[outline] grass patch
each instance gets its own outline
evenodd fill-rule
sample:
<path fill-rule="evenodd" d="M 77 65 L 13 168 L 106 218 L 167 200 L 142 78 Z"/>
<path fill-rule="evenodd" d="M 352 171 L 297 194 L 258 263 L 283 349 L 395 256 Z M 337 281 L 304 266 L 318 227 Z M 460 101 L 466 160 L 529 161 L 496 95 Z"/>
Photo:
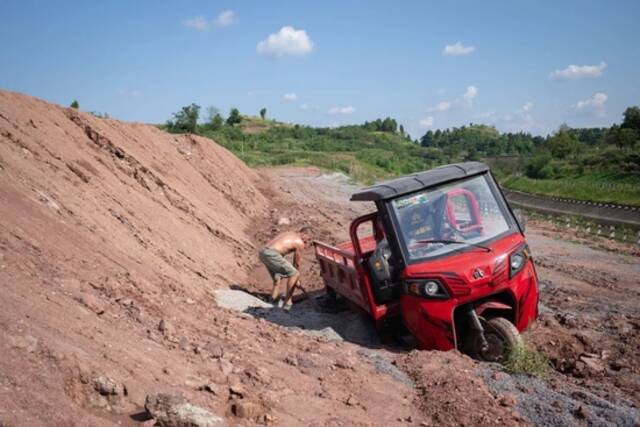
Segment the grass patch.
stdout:
<path fill-rule="evenodd" d="M 522 176 L 506 176 L 501 179 L 501 184 L 510 189 L 543 195 L 606 203 L 617 203 L 635 206 L 640 206 L 640 175 L 630 173 L 626 174 L 622 173 L 617 174 L 593 173 L 571 178 L 551 179 L 533 179 Z"/>
<path fill-rule="evenodd" d="M 534 350 L 530 350 L 523 346 L 515 346 L 510 350 L 504 365 L 506 371 L 512 374 L 525 374 L 537 377 L 544 376 L 549 370 L 551 365 L 546 356 Z"/>

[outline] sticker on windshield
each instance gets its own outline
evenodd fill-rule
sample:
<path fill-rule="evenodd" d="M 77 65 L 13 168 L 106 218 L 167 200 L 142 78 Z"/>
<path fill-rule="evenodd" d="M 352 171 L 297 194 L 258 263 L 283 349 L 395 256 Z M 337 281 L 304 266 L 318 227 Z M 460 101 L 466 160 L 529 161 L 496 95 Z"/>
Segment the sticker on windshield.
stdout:
<path fill-rule="evenodd" d="M 402 209 L 409 206 L 414 206 L 420 204 L 424 204 L 429 202 L 428 197 L 424 194 L 418 194 L 408 198 L 395 200 L 393 203 L 397 209 Z"/>

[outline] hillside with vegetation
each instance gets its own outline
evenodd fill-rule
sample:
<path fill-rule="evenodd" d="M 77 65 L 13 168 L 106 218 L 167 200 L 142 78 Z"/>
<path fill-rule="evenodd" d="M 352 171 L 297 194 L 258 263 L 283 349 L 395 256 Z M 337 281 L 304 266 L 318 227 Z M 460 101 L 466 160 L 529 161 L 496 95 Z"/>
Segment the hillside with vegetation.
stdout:
<path fill-rule="evenodd" d="M 630 107 L 625 110 L 622 122 L 609 128 L 576 129 L 563 125 L 554 133 L 545 137 L 524 133 L 502 133 L 492 126 L 477 124 L 442 130 L 428 131 L 418 140 L 413 140 L 393 118 L 379 119 L 359 125 L 324 128 L 287 124 L 268 119 L 266 109 L 260 110 L 260 117 L 243 115 L 234 107 L 225 119 L 216 108 L 209 108 L 205 120 L 200 120 L 200 107 L 194 104 L 185 107 L 162 127 L 171 132 L 189 132 L 208 137 L 229 149 L 251 166 L 291 165 L 312 165 L 331 170 L 340 171 L 363 183 L 370 183 L 377 180 L 427 169 L 443 164 L 462 161 L 481 160 L 490 163 L 501 184 L 508 188 L 541 194 L 595 201 L 620 203 L 640 206 L 640 107 Z"/>

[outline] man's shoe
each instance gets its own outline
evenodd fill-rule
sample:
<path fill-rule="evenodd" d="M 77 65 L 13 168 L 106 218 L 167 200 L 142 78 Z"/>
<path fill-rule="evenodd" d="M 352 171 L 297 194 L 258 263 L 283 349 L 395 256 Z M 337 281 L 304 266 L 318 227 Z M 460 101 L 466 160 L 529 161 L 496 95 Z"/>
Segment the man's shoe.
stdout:
<path fill-rule="evenodd" d="M 286 303 L 288 304 L 284 304 L 283 308 L 286 312 L 290 312 L 292 308 L 293 304 L 294 303 Z"/>
<path fill-rule="evenodd" d="M 278 308 L 283 308 L 284 304 L 284 299 L 280 298 L 278 299 L 276 304 Z"/>

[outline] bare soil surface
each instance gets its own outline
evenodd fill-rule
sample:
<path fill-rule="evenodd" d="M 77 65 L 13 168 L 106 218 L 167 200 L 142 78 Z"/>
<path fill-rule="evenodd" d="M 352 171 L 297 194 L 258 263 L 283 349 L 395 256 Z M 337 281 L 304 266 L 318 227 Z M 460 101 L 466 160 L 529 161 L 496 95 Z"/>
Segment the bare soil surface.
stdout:
<path fill-rule="evenodd" d="M 524 335 L 529 345 L 549 358 L 553 368 L 546 380 L 526 381 L 517 377 L 497 375 L 501 382 L 493 379 L 495 372 L 483 364 L 478 371 L 495 393 L 528 390 L 519 403 L 530 402 L 520 408 L 531 423 L 539 425 L 581 423 L 581 406 L 593 424 L 632 425 L 637 421 L 640 399 L 640 357 L 637 350 L 640 346 L 640 259 L 634 246 L 612 242 L 581 239 L 551 223 L 536 221 L 529 224 L 527 239 L 532 250 L 541 284 L 541 320 Z M 356 187 L 339 174 L 324 175 L 313 169 L 284 169 L 263 170 L 282 188 L 292 193 L 302 203 L 334 209 L 337 215 L 329 218 L 321 229 L 331 230 L 334 222 L 347 223 L 356 216 L 369 212 L 373 207 L 347 201 Z M 345 227 L 336 230 L 329 239 L 334 243 L 348 238 Z M 537 420 L 532 416 L 533 408 L 545 408 L 546 415 Z M 320 279 L 314 276 L 313 286 L 321 286 Z M 550 400 L 549 395 L 558 397 Z"/>
<path fill-rule="evenodd" d="M 305 287 L 315 299 L 300 298 L 289 315 L 259 299 L 271 290 L 269 277 L 257 259 L 257 250 L 275 232 L 309 224 L 315 227 L 317 239 L 335 243 L 346 239 L 349 222 L 372 207 L 347 202 L 354 187 L 342 176 L 308 168 L 282 168 L 252 171 L 230 153 L 206 139 L 184 135 L 168 135 L 151 126 L 102 119 L 14 93 L 0 93 L 0 426 L 136 425 L 163 422 L 154 402 L 185 400 L 157 398 L 156 392 L 183 396 L 200 421 L 209 413 L 223 418 L 226 425 L 596 425 L 633 425 L 638 423 L 638 258 L 561 240 L 534 225 L 528 234 L 543 285 L 541 322 L 529 333 L 528 341 L 550 357 L 555 369 L 544 379 L 508 375 L 497 366 L 480 364 L 456 352 L 420 352 L 396 343 L 381 343 L 367 319 L 355 313 L 322 309 L 322 287 L 311 249 L 305 253 L 302 270 Z"/>

